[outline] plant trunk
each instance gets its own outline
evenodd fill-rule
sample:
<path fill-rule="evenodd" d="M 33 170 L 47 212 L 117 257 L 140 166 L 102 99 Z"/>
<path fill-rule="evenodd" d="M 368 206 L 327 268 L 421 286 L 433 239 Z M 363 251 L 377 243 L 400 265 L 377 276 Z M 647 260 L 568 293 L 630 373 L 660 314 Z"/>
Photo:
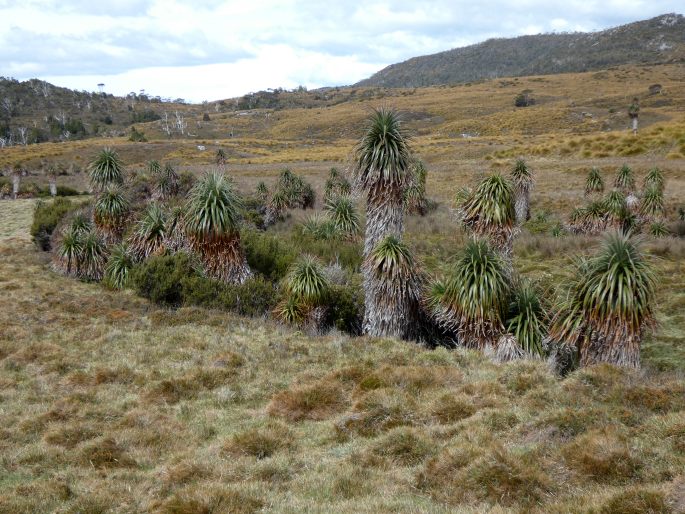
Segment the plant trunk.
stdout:
<path fill-rule="evenodd" d="M 405 298 L 399 297 L 388 297 L 388 285 L 383 283 L 383 279 L 376 276 L 365 264 L 362 269 L 364 279 L 365 309 L 363 328 L 364 333 L 377 336 L 383 336 L 406 337 L 406 328 L 408 307 Z M 401 188 L 389 186 L 381 182 L 376 184 L 371 188 L 367 197 L 366 220 L 366 230 L 364 250 L 364 259 L 368 257 L 379 242 L 387 236 L 392 235 L 401 238 L 403 231 L 403 225 L 404 203 Z"/>
<path fill-rule="evenodd" d="M 515 202 L 516 224 L 520 226 L 530 219 L 529 195 L 529 191 L 518 191 L 516 194 Z"/>
<path fill-rule="evenodd" d="M 402 339 L 409 339 L 418 332 L 417 327 L 418 321 L 419 303 L 420 279 L 413 268 L 407 276 L 391 272 L 379 276 L 376 271 L 369 269 L 369 265 L 365 262 L 364 268 L 365 283 L 365 304 L 364 333 L 379 337 L 394 337 Z"/>
<path fill-rule="evenodd" d="M 191 238 L 191 247 L 200 255 L 206 274 L 211 277 L 227 283 L 241 284 L 252 275 L 242 248 L 239 233 L 231 235 L 213 239 Z"/>
<path fill-rule="evenodd" d="M 621 334 L 620 337 L 613 338 L 613 341 L 598 331 L 593 331 L 581 341 L 580 352 L 580 366 L 587 366 L 600 363 L 607 363 L 627 367 L 640 369 L 640 343 L 641 337 L 637 335 Z"/>
<path fill-rule="evenodd" d="M 386 184 L 377 184 L 372 187 L 367 197 L 366 218 L 366 229 L 364 251 L 364 258 L 366 258 L 380 241 L 387 236 L 393 235 L 401 239 L 403 232 L 403 224 L 404 204 L 401 190 L 397 187 L 388 191 Z"/>
<path fill-rule="evenodd" d="M 12 182 L 13 186 L 12 195 L 13 199 L 17 199 L 19 193 L 20 187 L 21 177 L 17 174 L 16 174 L 12 176 Z"/>
<path fill-rule="evenodd" d="M 57 195 L 57 190 L 56 181 L 55 179 L 51 179 L 49 182 L 49 188 L 50 194 L 53 198 L 54 197 Z"/>

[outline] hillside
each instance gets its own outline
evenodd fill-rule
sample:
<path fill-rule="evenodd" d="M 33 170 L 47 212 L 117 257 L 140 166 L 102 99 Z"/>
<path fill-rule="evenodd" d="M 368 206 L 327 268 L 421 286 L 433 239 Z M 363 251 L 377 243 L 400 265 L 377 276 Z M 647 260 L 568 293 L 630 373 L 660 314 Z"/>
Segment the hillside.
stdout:
<path fill-rule="evenodd" d="M 192 107 L 180 101 L 164 102 L 159 98 L 140 94 L 131 93 L 125 97 L 117 97 L 111 94 L 80 91 L 59 87 L 44 81 L 33 79 L 21 82 L 14 79 L 0 77 L 0 147 L 58 141 L 81 139 L 96 136 L 109 136 L 126 134 L 129 126 L 136 123 L 158 120 L 167 112 L 172 116 L 175 111 L 187 112 Z"/>
<path fill-rule="evenodd" d="M 359 82 L 356 86 L 413 87 L 470 82 L 501 77 L 513 77 L 531 75 L 541 75 L 598 70 L 620 65 L 673 62 L 682 62 L 685 57 L 685 17 L 678 14 L 668 14 L 657 17 L 593 33 L 560 33 L 491 39 L 478 44 L 425 56 L 413 58 L 401 63 L 394 64 Z"/>

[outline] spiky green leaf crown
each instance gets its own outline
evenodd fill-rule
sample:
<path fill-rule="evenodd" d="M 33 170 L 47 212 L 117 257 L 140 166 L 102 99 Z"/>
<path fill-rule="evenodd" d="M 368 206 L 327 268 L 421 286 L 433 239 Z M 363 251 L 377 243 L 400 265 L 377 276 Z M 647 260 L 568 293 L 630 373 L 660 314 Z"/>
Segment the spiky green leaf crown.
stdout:
<path fill-rule="evenodd" d="M 323 300 L 328 293 L 330 288 L 330 283 L 319 261 L 313 257 L 308 255 L 304 255 L 293 264 L 286 277 L 285 284 L 287 289 L 293 298 L 311 304 L 315 304 Z"/>
<path fill-rule="evenodd" d="M 368 188 L 378 183 L 383 183 L 402 187 L 409 179 L 408 172 L 411 156 L 409 144 L 409 138 L 402 127 L 398 113 L 391 109 L 382 107 L 374 111 L 369 119 L 366 132 L 363 136 L 355 149 L 356 161 L 356 175 L 361 187 Z"/>
<path fill-rule="evenodd" d="M 508 227 L 513 225 L 515 221 L 515 211 L 513 190 L 511 184 L 501 174 L 495 174 L 483 180 L 463 203 L 461 207 L 464 213 L 464 221 L 468 224 L 477 224 L 484 227 Z"/>
<path fill-rule="evenodd" d="M 187 232 L 195 237 L 220 238 L 234 234 L 238 230 L 239 222 L 239 213 L 242 203 L 240 198 L 235 191 L 232 184 L 222 173 L 214 171 L 206 174 L 189 192 L 185 207 L 184 224 Z"/>
<path fill-rule="evenodd" d="M 111 184 L 123 184 L 123 165 L 117 153 L 112 148 L 104 148 L 89 165 L 89 170 L 91 182 L 96 189 L 102 189 Z"/>

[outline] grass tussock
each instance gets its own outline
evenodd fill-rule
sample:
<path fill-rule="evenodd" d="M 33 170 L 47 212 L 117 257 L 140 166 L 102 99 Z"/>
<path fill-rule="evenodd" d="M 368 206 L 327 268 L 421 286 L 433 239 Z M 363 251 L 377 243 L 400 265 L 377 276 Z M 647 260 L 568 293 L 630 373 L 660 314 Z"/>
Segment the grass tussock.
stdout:
<path fill-rule="evenodd" d="M 283 418 L 291 421 L 314 420 L 323 420 L 342 410 L 345 403 L 345 398 L 342 390 L 337 384 L 321 383 L 316 383 L 308 385 L 298 386 L 277 393 L 272 399 L 267 409 L 270 415 Z"/>

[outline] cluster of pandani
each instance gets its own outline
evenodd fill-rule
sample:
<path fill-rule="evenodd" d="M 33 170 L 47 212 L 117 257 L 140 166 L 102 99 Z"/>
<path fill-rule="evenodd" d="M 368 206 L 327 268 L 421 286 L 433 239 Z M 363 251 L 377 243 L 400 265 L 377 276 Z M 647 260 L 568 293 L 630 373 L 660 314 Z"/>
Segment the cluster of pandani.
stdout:
<path fill-rule="evenodd" d="M 332 169 L 324 192 L 324 214 L 307 219 L 301 228 L 318 238 L 341 237 L 355 239 L 362 229 L 353 198 L 366 195 L 366 211 L 361 272 L 364 294 L 363 332 L 370 336 L 399 338 L 433 344 L 440 342 L 481 350 L 497 360 L 546 359 L 559 370 L 603 362 L 639 368 L 640 343 L 646 331 L 654 327 L 655 272 L 628 230 L 609 232 L 601 246 L 593 255 L 576 259 L 574 271 L 555 300 L 548 299 L 537 284 L 518 275 L 512 266 L 513 241 L 530 215 L 529 203 L 535 177 L 524 161 L 518 160 L 508 176 L 497 173 L 482 179 L 475 187 L 458 191 L 456 217 L 470 236 L 445 277 L 428 277 L 403 238 L 405 213 L 425 213 L 431 206 L 426 197 L 426 167 L 414 156 L 397 112 L 382 107 L 371 114 L 366 130 L 354 150 L 354 163 L 346 176 Z M 240 242 L 241 198 L 224 172 L 225 160 L 218 155 L 219 169 L 203 175 L 173 210 L 160 204 L 178 193 L 178 176 L 171 166 L 148 165 L 155 182 L 153 197 L 123 240 L 130 207 L 123 192 L 124 170 L 116 153 L 106 148 L 89 167 L 95 202 L 91 214 L 77 214 L 63 230 L 55 250 L 55 267 L 64 273 L 92 280 L 104 279 L 111 287 L 125 287 L 131 267 L 148 257 L 179 250 L 196 254 L 207 277 L 230 283 L 242 283 L 252 275 Z M 281 285 L 283 297 L 273 314 L 283 322 L 313 326 L 323 319 L 332 284 L 326 265 L 313 256 L 304 255 L 294 262 Z M 265 227 L 283 218 L 287 208 L 313 206 L 315 197 L 312 187 L 287 169 L 283 171 L 271 193 L 263 182 L 257 186 L 256 195 L 264 205 Z"/>
<path fill-rule="evenodd" d="M 664 191 L 665 181 L 663 173 L 658 167 L 651 168 L 643 179 L 642 190 L 638 191 L 634 172 L 628 165 L 624 165 L 617 171 L 612 188 L 604 197 L 605 183 L 599 168 L 592 168 L 588 173 L 585 188 L 586 205 L 572 211 L 567 227 L 571 233 L 597 235 L 611 228 L 635 234 L 641 232 L 657 237 L 666 237 L 671 234 L 666 222 L 664 199 Z M 681 219 L 685 213 L 680 212 Z"/>

